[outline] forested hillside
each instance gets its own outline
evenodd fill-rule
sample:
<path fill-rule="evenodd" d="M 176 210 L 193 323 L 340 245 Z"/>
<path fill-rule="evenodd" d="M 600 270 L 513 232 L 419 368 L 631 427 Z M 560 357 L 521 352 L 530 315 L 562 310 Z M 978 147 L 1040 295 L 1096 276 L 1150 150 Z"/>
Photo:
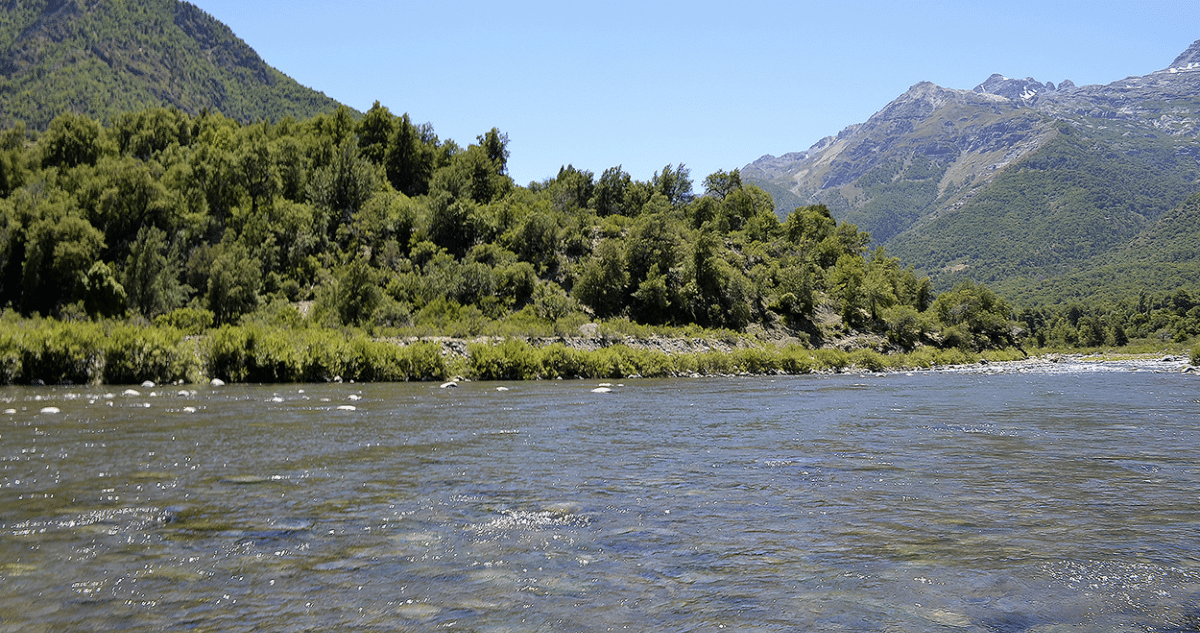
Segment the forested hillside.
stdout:
<path fill-rule="evenodd" d="M 966 278 L 988 284 L 1016 303 L 1052 305 L 1070 300 L 1077 279 L 1087 279 L 1091 292 L 1108 298 L 1136 287 L 1148 292 L 1199 291 L 1200 281 L 1174 276 L 1135 263 L 1172 248 L 1158 222 L 1200 188 L 1200 155 L 1197 151 L 1197 132 L 1200 128 L 1200 70 L 1187 52 L 1163 69 L 1103 85 L 1077 86 L 1068 80 L 1057 84 L 994 75 L 972 90 L 947 89 L 928 82 L 918 83 L 867 120 L 821 141 L 807 151 L 764 157 L 742 169 L 746 181 L 794 193 L 802 204 L 825 203 L 839 220 L 857 224 L 891 252 L 931 277 L 935 288 L 948 289 Z M 1190 268 L 1191 264 L 1178 260 L 1166 269 Z"/>
<path fill-rule="evenodd" d="M 557 176 L 526 188 L 515 185 L 506 174 L 507 138 L 493 128 L 466 149 L 377 104 L 360 120 L 345 108 L 307 120 L 243 125 L 213 112 L 193 117 L 177 110 L 157 108 L 117 116 L 108 127 L 85 116 L 62 114 L 33 142 L 18 125 L 0 138 L 0 303 L 24 314 L 56 315 L 66 319 L 127 316 L 202 328 L 253 318 L 279 318 L 300 323 L 302 309 L 314 325 L 423 328 L 430 333 L 478 334 L 489 323 L 510 323 L 518 330 L 548 323 L 624 318 L 644 324 L 743 329 L 754 323 L 788 330 L 815 343 L 850 330 L 879 333 L 900 348 L 913 348 L 944 327 L 955 344 L 979 348 L 1011 342 L 1008 307 L 981 287 L 983 305 L 934 315 L 926 309 L 962 298 L 950 292 L 935 302 L 928 283 L 879 250 L 867 253 L 868 235 L 834 221 L 823 207 L 800 208 L 780 222 L 771 197 L 733 172 L 717 172 L 704 179 L 705 195 L 697 195 L 686 167 L 667 165 L 649 181 L 636 181 L 617 166 L 599 175 L 565 166 Z"/>
<path fill-rule="evenodd" d="M 1112 139 L 1097 138 L 1096 132 L 1084 133 L 1064 124 L 1060 126 L 1053 138 L 997 175 L 990 185 L 952 213 L 939 214 L 894 237 L 889 248 L 907 261 L 920 261 L 941 272 L 945 283 L 965 277 L 1022 294 L 1032 284 L 1077 272 L 1093 263 L 1094 258 L 1122 253 L 1125 245 L 1197 190 L 1200 170 L 1194 157 L 1178 152 L 1173 144 L 1142 141 L 1133 156 L 1117 150 Z M 1157 247 L 1148 240 L 1142 246 L 1151 250 Z"/>
<path fill-rule="evenodd" d="M 54 117 L 67 111 L 105 121 L 116 115 L 155 106 L 171 106 L 193 115 L 207 109 L 242 122 L 310 117 L 334 109 L 338 104 L 321 93 L 302 86 L 265 63 L 247 44 L 236 37 L 227 27 L 193 5 L 175 0 L 140 0 L 136 3 L 93 0 L 24 0 L 7 2 L 0 12 L 0 127 L 8 127 L 19 121 L 32 129 L 44 129 Z"/>

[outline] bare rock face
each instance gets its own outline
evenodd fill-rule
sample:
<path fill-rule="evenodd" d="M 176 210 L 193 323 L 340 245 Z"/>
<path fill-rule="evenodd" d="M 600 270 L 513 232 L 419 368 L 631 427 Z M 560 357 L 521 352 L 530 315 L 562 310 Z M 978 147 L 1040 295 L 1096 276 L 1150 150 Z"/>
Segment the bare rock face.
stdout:
<path fill-rule="evenodd" d="M 1185 68 L 1192 64 L 1200 65 L 1200 40 L 1197 40 L 1185 51 L 1176 58 L 1172 63 L 1170 68 Z"/>
<path fill-rule="evenodd" d="M 984 82 L 974 88 L 974 92 L 979 93 L 999 95 L 1012 100 L 1030 101 L 1036 99 L 1039 95 L 1056 92 L 1058 88 L 1051 82 L 1042 83 L 1032 78 L 1018 79 L 1011 79 L 999 74 L 993 74 Z M 1062 85 L 1074 87 L 1074 83 L 1069 80 L 1065 80 Z"/>

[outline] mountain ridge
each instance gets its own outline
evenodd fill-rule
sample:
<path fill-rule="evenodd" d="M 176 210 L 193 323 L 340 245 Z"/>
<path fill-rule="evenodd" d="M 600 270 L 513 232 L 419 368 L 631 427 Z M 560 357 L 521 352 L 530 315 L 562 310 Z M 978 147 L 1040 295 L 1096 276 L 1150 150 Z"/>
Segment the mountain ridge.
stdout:
<path fill-rule="evenodd" d="M 1126 243 L 1200 188 L 1200 148 L 1195 141 L 1200 124 L 1200 39 L 1164 69 L 1102 85 L 1077 86 L 1069 80 L 1056 84 L 995 74 L 969 91 L 919 82 L 866 120 L 819 141 L 807 150 L 778 157 L 766 155 L 742 168 L 743 179 L 792 193 L 801 204 L 825 204 L 837 218 L 865 229 L 890 253 L 926 272 L 943 288 L 965 277 L 1006 288 L 1020 297 L 1032 284 L 1082 272 L 1104 251 Z M 1054 217 L 1042 230 L 1060 232 L 1064 240 L 1049 257 L 1049 240 L 1019 230 L 1020 240 L 1005 228 Z M 1122 174 L 1138 174 L 1132 182 Z"/>
<path fill-rule="evenodd" d="M 286 116 L 305 118 L 337 108 L 340 104 L 318 91 L 302 86 L 268 64 L 225 25 L 191 3 L 174 0 L 146 0 L 136 3 L 91 0 L 8 0 L 0 18 L 0 125 L 11 126 L 18 120 L 35 129 L 44 129 L 55 116 L 67 111 L 103 119 L 122 113 L 157 106 L 174 107 L 193 115 L 207 108 L 243 122 L 280 119 Z"/>

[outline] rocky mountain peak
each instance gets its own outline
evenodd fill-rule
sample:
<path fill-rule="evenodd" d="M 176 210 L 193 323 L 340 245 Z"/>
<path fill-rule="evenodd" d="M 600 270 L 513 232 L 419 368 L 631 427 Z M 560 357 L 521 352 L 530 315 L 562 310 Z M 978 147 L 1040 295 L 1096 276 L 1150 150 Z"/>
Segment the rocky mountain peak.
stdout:
<path fill-rule="evenodd" d="M 1039 95 L 1054 92 L 1058 90 L 1075 87 L 1074 83 L 1067 79 L 1057 88 L 1053 82 L 1042 83 L 1030 77 L 1023 79 L 1012 79 L 999 74 L 993 74 L 984 82 L 974 88 L 974 92 L 982 94 L 991 94 L 1005 97 L 1011 100 L 1019 100 L 1030 101 Z"/>
<path fill-rule="evenodd" d="M 1185 68 L 1192 64 L 1200 65 L 1200 40 L 1197 40 L 1185 51 L 1176 58 L 1172 63 L 1170 68 Z"/>

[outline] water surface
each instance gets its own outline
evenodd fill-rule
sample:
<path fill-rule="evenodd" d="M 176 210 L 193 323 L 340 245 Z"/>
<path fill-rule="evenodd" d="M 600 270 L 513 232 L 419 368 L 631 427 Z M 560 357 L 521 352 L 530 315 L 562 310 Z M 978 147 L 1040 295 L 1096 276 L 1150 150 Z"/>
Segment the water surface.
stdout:
<path fill-rule="evenodd" d="M 355 630 L 580 631 L 634 630 L 863 631 L 1200 631 L 1200 381 L 1138 364 L 1109 370 L 1074 365 L 999 371 L 627 381 L 599 394 L 595 382 L 464 383 L 454 390 L 428 384 L 178 387 L 123 391 L 112 387 L 6 388 L 0 392 L 0 510 L 0 630 Z"/>

